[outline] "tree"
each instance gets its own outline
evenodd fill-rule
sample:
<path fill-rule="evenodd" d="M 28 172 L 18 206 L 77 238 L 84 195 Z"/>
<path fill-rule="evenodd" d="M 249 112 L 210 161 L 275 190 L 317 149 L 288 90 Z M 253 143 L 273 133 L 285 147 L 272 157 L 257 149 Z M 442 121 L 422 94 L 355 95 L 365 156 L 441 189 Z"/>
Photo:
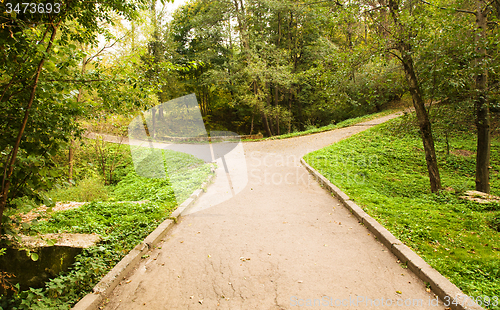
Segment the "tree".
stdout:
<path fill-rule="evenodd" d="M 441 189 L 441 183 L 431 126 L 427 110 L 425 106 L 425 99 L 421 88 L 421 84 L 417 77 L 417 72 L 414 63 L 414 41 L 418 30 L 423 30 L 423 21 L 417 19 L 423 17 L 422 13 L 415 17 L 415 13 L 420 9 L 419 5 L 414 3 L 400 0 L 388 0 L 387 5 L 384 0 L 379 2 L 379 6 L 373 6 L 368 12 L 373 17 L 376 11 L 385 12 L 386 14 L 378 14 L 376 29 L 383 29 L 379 35 L 382 42 L 381 47 L 401 61 L 403 67 L 417 117 L 418 123 L 423 144 L 430 183 L 431 191 L 435 192 Z M 390 24 L 387 19 L 387 14 L 392 22 Z"/>
<path fill-rule="evenodd" d="M 114 0 L 89 2 L 61 1 L 58 13 L 39 14 L 12 10 L 11 14 L 1 16 L 0 55 L 2 59 L 0 89 L 0 105 L 2 113 L 7 113 L 0 125 L 0 129 L 4 138 L 0 143 L 2 180 L 0 195 L 0 224 L 4 222 L 3 214 L 12 199 L 21 193 L 34 195 L 42 182 L 49 188 L 54 176 L 49 163 L 51 154 L 61 147 L 77 129 L 77 124 L 71 120 L 80 112 L 75 103 L 75 89 L 68 84 L 68 80 L 75 80 L 75 68 L 80 59 L 73 42 L 92 45 L 97 42 L 97 33 L 106 33 L 101 22 L 111 22 L 111 15 L 115 13 L 132 20 L 136 15 L 136 11 L 144 2 L 140 0 L 127 2 Z M 0 6 L 3 12 L 9 11 L 3 2 Z"/>
<path fill-rule="evenodd" d="M 493 19 L 497 19 L 500 12 L 498 1 L 487 2 L 483 0 L 475 0 L 475 10 L 450 7 L 438 7 L 426 1 L 422 0 L 423 3 L 451 13 L 463 13 L 471 15 L 475 17 L 475 26 L 474 45 L 475 53 L 473 56 L 474 62 L 474 66 L 472 66 L 474 78 L 474 92 L 473 96 L 475 115 L 475 124 L 477 131 L 477 142 L 476 171 L 475 176 L 476 190 L 487 193 L 490 193 L 489 174 L 491 137 L 489 99 L 494 88 L 488 84 L 488 71 L 495 72 L 494 54 L 498 54 L 498 48 L 494 48 L 498 43 L 498 33 L 492 30 L 498 30 L 498 23 L 495 21 L 489 24 L 488 19 L 490 15 Z M 491 51 L 489 55 L 487 51 Z"/>

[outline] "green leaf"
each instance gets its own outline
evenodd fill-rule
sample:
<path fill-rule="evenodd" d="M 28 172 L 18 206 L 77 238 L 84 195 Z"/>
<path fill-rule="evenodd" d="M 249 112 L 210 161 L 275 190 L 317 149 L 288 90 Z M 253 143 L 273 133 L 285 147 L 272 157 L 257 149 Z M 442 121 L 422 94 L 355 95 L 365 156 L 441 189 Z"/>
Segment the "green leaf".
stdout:
<path fill-rule="evenodd" d="M 38 254 L 36 253 L 32 253 L 31 252 L 30 257 L 33 261 L 37 261 L 39 258 Z"/>

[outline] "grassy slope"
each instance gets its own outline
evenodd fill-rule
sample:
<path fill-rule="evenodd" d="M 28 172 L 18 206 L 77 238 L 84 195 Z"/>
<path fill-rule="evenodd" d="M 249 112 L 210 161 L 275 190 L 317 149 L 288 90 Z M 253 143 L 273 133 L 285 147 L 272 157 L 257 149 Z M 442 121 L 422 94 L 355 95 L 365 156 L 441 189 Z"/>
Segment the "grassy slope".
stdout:
<path fill-rule="evenodd" d="M 248 142 L 252 142 L 268 140 L 273 140 L 284 139 L 294 137 L 307 135 L 336 129 L 351 126 L 351 125 L 363 122 L 394 113 L 398 110 L 396 109 L 383 110 L 385 111 L 372 114 L 362 116 L 345 120 L 336 124 L 332 124 L 318 128 L 314 128 L 303 131 L 290 133 L 288 134 L 284 134 L 277 136 L 269 137 L 260 139 L 242 140 Z"/>
<path fill-rule="evenodd" d="M 204 182 L 210 173 L 211 164 L 207 164 L 191 155 L 171 151 L 159 152 L 168 162 L 169 171 L 176 171 L 170 178 L 149 178 L 138 176 L 133 169 L 132 162 L 128 160 L 128 174 L 115 186 L 109 186 L 104 190 L 109 194 L 100 196 L 96 200 L 77 208 L 49 214 L 32 226 L 31 230 L 40 233 L 98 233 L 103 241 L 96 246 L 88 249 L 76 257 L 76 262 L 70 270 L 47 282 L 45 288 L 28 290 L 17 294 L 12 298 L 0 298 L 0 308 L 17 309 L 69 309 L 73 304 L 90 291 L 95 284 L 122 258 L 169 216 L 173 210 Z M 86 188 L 73 187 L 58 190 L 50 196 L 71 200 L 81 197 L 81 193 L 98 188 L 102 190 L 102 186 L 93 185 L 89 187 L 88 183 L 83 183 Z M 146 200 L 148 201 L 140 204 L 128 202 Z M 182 183 L 177 185 L 171 183 Z"/>
<path fill-rule="evenodd" d="M 369 214 L 382 224 L 399 239 L 414 250 L 430 264 L 470 296 L 500 296 L 500 233 L 492 228 L 495 217 L 497 225 L 500 214 L 500 204 L 483 205 L 458 198 L 461 192 L 474 189 L 475 156 L 445 155 L 444 145 L 437 144 L 439 165 L 443 186 L 449 190 L 431 194 L 421 139 L 417 134 L 397 134 L 400 119 L 395 119 L 335 144 L 307 155 L 305 160 L 345 192 Z M 500 196 L 500 142 L 498 138 L 492 140 L 491 157 L 491 182 L 492 194 Z M 475 151 L 475 136 L 466 133 L 450 140 L 452 148 Z"/>

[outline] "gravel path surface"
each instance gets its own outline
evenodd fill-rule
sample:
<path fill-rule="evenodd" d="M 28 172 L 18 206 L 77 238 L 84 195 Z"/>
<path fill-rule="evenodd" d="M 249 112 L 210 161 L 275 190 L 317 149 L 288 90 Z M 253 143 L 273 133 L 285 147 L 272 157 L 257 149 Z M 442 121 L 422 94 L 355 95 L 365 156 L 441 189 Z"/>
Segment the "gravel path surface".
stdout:
<path fill-rule="evenodd" d="M 230 199 L 212 206 L 213 197 L 218 195 L 217 183 L 211 185 L 206 193 L 170 232 L 158 249 L 153 250 L 115 290 L 108 300 L 105 309 L 297 309 L 320 309 L 332 307 L 347 309 L 392 309 L 396 308 L 427 309 L 445 309 L 442 305 L 429 304 L 429 300 L 435 300 L 434 295 L 426 291 L 425 284 L 412 273 L 398 264 L 397 259 L 361 225 L 339 202 L 313 180 L 299 162 L 300 158 L 308 152 L 324 147 L 396 116 L 395 114 L 355 126 L 291 139 L 243 143 L 248 174 L 248 183 L 243 190 Z"/>

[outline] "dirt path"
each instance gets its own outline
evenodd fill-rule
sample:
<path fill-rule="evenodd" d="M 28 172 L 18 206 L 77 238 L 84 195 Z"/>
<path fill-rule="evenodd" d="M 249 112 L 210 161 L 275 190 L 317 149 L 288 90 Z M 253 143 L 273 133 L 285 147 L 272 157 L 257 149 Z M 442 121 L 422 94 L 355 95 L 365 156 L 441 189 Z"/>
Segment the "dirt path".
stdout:
<path fill-rule="evenodd" d="M 391 115 L 360 125 L 312 135 L 282 140 L 245 143 L 244 148 L 248 171 L 248 184 L 237 196 L 210 208 L 210 192 L 217 192 L 215 183 L 170 233 L 163 243 L 146 258 L 137 267 L 114 291 L 105 309 L 290 309 L 298 308 L 319 309 L 336 306 L 345 309 L 387 309 L 400 307 L 420 309 L 445 309 L 442 305 L 429 307 L 429 300 L 435 296 L 427 292 L 424 283 L 408 270 L 401 267 L 394 256 L 380 243 L 334 198 L 313 180 L 299 162 L 301 157 L 312 150 L 319 149 L 395 116 Z"/>

